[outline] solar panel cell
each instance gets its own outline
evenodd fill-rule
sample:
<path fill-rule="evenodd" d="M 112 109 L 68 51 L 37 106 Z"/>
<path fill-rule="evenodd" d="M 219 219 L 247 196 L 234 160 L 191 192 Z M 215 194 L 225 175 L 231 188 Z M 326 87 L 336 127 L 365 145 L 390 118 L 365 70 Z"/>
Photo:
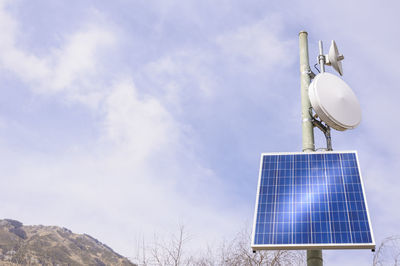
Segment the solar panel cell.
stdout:
<path fill-rule="evenodd" d="M 372 233 L 370 226 L 358 164 L 356 152 L 330 152 L 323 153 L 263 154 L 261 164 L 253 237 L 253 249 L 302 248 L 374 248 Z"/>

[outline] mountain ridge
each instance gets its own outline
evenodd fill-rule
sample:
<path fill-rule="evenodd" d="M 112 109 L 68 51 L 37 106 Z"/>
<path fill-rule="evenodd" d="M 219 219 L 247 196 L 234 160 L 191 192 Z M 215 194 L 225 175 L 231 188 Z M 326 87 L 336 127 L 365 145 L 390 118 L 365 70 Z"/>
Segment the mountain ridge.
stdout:
<path fill-rule="evenodd" d="M 94 265 L 98 266 L 115 265 L 128 266 L 135 265 L 126 258 L 115 252 L 108 246 L 88 234 L 75 234 L 70 230 L 64 227 L 37 225 L 24 225 L 19 221 L 11 219 L 4 219 L 0 221 L 0 265 Z"/>

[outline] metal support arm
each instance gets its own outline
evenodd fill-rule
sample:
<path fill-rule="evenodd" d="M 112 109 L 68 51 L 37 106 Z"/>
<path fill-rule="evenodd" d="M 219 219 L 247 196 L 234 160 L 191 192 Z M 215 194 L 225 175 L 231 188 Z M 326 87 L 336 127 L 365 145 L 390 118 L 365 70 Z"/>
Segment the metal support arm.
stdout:
<path fill-rule="evenodd" d="M 327 145 L 327 149 L 328 151 L 332 151 L 332 143 L 331 138 L 330 127 L 327 125 L 325 125 L 319 120 L 314 117 L 313 116 L 312 122 L 314 127 L 316 127 L 320 129 L 324 134 L 326 139 Z"/>

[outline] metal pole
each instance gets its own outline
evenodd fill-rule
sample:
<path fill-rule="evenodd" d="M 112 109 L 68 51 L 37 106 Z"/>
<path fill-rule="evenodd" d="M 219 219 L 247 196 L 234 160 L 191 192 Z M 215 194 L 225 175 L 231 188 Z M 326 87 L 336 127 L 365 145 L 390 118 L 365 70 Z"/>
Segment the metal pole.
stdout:
<path fill-rule="evenodd" d="M 307 32 L 301 31 L 299 34 L 300 59 L 300 63 L 301 95 L 301 107 L 302 129 L 302 148 L 303 152 L 315 151 L 314 140 L 314 136 L 312 119 L 311 110 L 311 105 L 308 94 L 308 88 L 310 83 L 310 79 L 311 70 L 309 64 Z"/>
<path fill-rule="evenodd" d="M 331 137 L 330 128 L 328 125 L 326 128 L 325 134 L 327 145 L 327 149 L 328 151 L 332 151 L 333 150 L 332 145 Z"/>
<path fill-rule="evenodd" d="M 322 250 L 307 250 L 307 266 L 321 266 L 323 265 Z"/>
<path fill-rule="evenodd" d="M 321 73 L 324 73 L 325 71 L 325 57 L 323 53 L 323 44 L 321 40 L 319 42 L 319 53 L 318 60 L 320 65 Z"/>
<path fill-rule="evenodd" d="M 311 108 L 311 104 L 308 95 L 308 89 L 310 82 L 310 76 L 311 72 L 309 64 L 308 45 L 307 32 L 302 30 L 299 34 L 300 62 L 301 95 L 302 121 L 302 146 L 303 152 L 310 152 L 315 150 L 314 141 L 314 136 L 312 118 Z M 307 266 L 323 266 L 322 250 L 307 250 Z"/>

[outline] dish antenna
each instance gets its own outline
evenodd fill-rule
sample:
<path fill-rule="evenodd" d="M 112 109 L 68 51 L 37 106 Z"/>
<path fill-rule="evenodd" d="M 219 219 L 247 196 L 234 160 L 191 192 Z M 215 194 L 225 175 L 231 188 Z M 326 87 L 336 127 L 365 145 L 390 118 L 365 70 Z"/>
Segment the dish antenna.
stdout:
<path fill-rule="evenodd" d="M 312 106 L 316 113 L 320 118 L 323 121 L 329 126 L 337 130 L 342 131 L 355 128 L 361 122 L 361 111 L 359 103 L 354 93 L 348 85 L 340 78 L 332 74 L 325 72 L 316 75 L 309 87 L 309 98 Z"/>
<path fill-rule="evenodd" d="M 332 66 L 342 77 L 343 73 L 342 64 L 340 61 L 344 59 L 344 57 L 343 55 L 339 53 L 337 46 L 334 40 L 332 40 L 328 55 L 325 55 L 325 64 L 328 65 Z"/>

